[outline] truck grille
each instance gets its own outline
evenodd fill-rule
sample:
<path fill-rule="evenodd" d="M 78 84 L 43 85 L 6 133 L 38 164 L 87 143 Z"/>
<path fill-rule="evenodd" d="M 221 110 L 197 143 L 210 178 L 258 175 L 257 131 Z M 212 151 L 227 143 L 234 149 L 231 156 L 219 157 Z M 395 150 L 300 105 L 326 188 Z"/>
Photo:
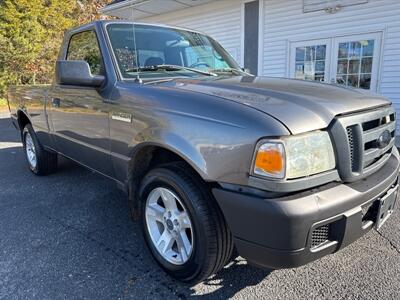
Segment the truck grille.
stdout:
<path fill-rule="evenodd" d="M 348 140 L 350 152 L 350 160 L 352 168 L 353 172 L 354 170 L 355 163 L 354 154 L 354 146 L 355 148 L 354 141 L 354 133 L 353 135 L 354 127 L 352 126 L 350 126 L 346 128 L 347 132 Z"/>
<path fill-rule="evenodd" d="M 395 132 L 396 126 L 395 113 L 392 107 L 383 108 L 361 113 L 344 116 L 336 119 L 331 129 L 333 140 L 337 149 L 338 163 L 338 170 L 343 180 L 351 182 L 359 179 L 372 173 L 382 166 L 391 155 L 392 148 L 395 142 Z"/>

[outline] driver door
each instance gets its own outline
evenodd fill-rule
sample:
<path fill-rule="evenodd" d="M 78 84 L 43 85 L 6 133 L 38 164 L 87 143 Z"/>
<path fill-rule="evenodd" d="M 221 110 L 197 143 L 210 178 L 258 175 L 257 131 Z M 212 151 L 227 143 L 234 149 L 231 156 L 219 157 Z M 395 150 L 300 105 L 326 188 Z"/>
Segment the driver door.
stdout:
<path fill-rule="evenodd" d="M 68 157 L 86 166 L 111 177 L 113 173 L 110 155 L 110 145 L 108 107 L 106 96 L 104 91 L 100 88 L 75 85 L 59 85 L 55 84 L 54 93 L 50 99 L 51 111 L 51 119 L 53 127 L 56 147 L 59 152 Z M 84 60 L 89 64 L 92 75 L 106 75 L 99 45 L 97 40 L 96 31 L 92 29 L 73 34 L 70 39 L 65 60 Z"/>

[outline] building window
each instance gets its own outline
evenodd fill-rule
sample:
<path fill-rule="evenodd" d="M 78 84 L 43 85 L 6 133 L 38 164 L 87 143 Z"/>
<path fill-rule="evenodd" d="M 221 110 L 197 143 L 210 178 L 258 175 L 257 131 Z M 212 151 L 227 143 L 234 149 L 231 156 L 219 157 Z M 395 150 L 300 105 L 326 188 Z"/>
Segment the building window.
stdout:
<path fill-rule="evenodd" d="M 380 64 L 381 32 L 374 33 L 351 35 L 347 35 L 315 40 L 295 41 L 290 44 L 289 61 L 289 77 L 299 79 L 317 81 L 328 83 L 345 85 L 375 91 L 378 89 L 379 70 Z"/>
<path fill-rule="evenodd" d="M 363 40 L 361 41 L 345 42 L 339 43 L 338 56 L 337 73 L 336 82 L 340 84 L 366 89 L 370 89 L 372 72 L 372 67 L 374 52 L 374 40 Z"/>
<path fill-rule="evenodd" d="M 295 52 L 295 78 L 300 79 L 318 81 L 325 81 L 325 71 L 326 49 L 326 45 L 317 45 L 313 46 L 296 47 Z"/>

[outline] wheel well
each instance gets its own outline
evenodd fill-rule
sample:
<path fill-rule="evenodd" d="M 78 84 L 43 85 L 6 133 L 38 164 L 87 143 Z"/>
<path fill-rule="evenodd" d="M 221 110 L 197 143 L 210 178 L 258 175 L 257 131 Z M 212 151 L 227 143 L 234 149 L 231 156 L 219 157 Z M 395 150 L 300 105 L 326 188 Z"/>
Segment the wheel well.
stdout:
<path fill-rule="evenodd" d="M 138 192 L 140 183 L 144 176 L 152 169 L 158 166 L 169 163 L 175 162 L 179 162 L 183 163 L 201 178 L 197 171 L 186 161 L 182 157 L 170 150 L 157 146 L 145 146 L 138 151 L 135 156 L 132 160 L 129 166 L 129 198 L 134 214 L 134 218 L 139 218 L 138 202 Z"/>
<path fill-rule="evenodd" d="M 17 114 L 18 118 L 18 122 L 21 133 L 23 129 L 24 129 L 27 124 L 31 124 L 30 120 L 29 119 L 26 115 L 25 113 L 20 110 L 19 110 Z"/>

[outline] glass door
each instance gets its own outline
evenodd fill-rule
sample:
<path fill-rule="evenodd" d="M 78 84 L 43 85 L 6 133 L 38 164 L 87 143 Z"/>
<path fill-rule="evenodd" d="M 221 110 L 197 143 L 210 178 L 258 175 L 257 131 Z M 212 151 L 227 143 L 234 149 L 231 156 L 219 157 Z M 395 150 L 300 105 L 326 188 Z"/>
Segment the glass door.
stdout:
<path fill-rule="evenodd" d="M 321 40 L 315 40 L 292 43 L 291 45 L 290 74 L 291 78 L 314 81 L 329 82 L 330 58 L 330 53 L 331 43 L 330 39 L 325 39 Z"/>
<path fill-rule="evenodd" d="M 379 70 L 379 63 L 381 39 L 381 35 L 379 33 L 375 34 L 370 34 L 333 38 L 333 49 L 331 77 L 331 82 L 368 90 L 375 91 L 377 90 Z"/>
<path fill-rule="evenodd" d="M 372 34 L 355 35 L 297 42 L 290 43 L 290 77 L 298 79 L 340 84 L 373 91 L 377 91 L 379 74 L 379 65 L 381 42 L 381 33 L 370 33 Z"/>

